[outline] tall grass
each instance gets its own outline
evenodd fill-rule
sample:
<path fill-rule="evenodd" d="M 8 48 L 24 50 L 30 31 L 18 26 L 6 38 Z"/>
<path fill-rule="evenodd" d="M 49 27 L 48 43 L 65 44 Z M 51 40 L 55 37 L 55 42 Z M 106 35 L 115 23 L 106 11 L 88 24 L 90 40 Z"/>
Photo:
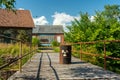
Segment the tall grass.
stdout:
<path fill-rule="evenodd" d="M 17 44 L 6 44 L 0 43 L 0 65 L 2 65 L 6 62 L 7 62 L 8 59 L 13 58 L 18 58 L 19 57 L 20 49 L 20 44 L 16 43 Z M 29 52 L 30 49 L 29 46 L 28 46 L 25 44 L 23 44 L 22 47 L 22 55 L 23 55 Z M 29 58 L 29 56 L 25 56 L 27 57 L 23 58 L 22 62 L 25 63 Z"/>
<path fill-rule="evenodd" d="M 4 64 L 9 62 L 10 59 L 14 59 L 19 57 L 20 49 L 20 44 L 19 43 L 13 44 L 6 44 L 0 43 L 0 66 L 4 65 Z M 13 64 L 8 66 L 0 71 L 0 80 L 7 80 L 4 78 L 8 78 L 8 76 L 6 77 L 1 74 L 7 73 L 6 74 L 7 75 L 8 75 L 7 72 L 9 72 L 7 71 L 11 72 L 15 71 L 19 69 L 19 63 L 18 65 L 19 62 L 18 61 L 14 63 Z M 24 44 L 22 46 L 22 55 L 23 55 L 27 54 L 30 50 L 30 47 L 28 45 Z M 22 65 L 24 65 L 33 54 L 31 53 L 30 55 L 26 56 L 23 58 L 22 59 Z M 12 74 L 13 73 L 9 74 L 12 75 Z"/>

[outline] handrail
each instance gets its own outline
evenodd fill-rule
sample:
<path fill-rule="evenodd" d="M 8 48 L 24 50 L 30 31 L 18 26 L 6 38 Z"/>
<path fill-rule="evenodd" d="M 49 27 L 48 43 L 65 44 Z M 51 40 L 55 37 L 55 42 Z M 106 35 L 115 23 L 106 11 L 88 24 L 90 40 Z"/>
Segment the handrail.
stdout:
<path fill-rule="evenodd" d="M 38 49 L 34 50 L 23 55 L 24 56 L 19 57 L 14 60 L 9 62 L 10 63 L 3 64 L 5 65 L 0 66 L 0 70 L 4 68 L 17 61 L 25 57 L 33 52 L 37 50 Z"/>
<path fill-rule="evenodd" d="M 120 40 L 98 40 L 100 41 L 95 41 L 83 42 L 78 42 L 78 44 L 94 44 L 100 42 L 120 42 Z M 74 44 L 74 43 L 73 42 L 73 44 Z M 76 43 L 75 42 L 75 44 L 76 44 Z"/>
<path fill-rule="evenodd" d="M 108 56 L 106 54 L 106 43 L 109 42 L 120 42 L 120 40 L 101 40 L 97 41 L 94 41 L 84 42 L 70 43 L 66 43 L 72 46 L 75 44 L 80 45 L 80 47 L 79 51 L 73 50 L 72 51 L 72 52 L 76 52 L 80 53 L 80 58 L 82 61 L 82 54 L 84 54 L 97 57 L 103 57 L 104 59 L 104 69 L 106 69 L 106 63 L 107 65 L 106 60 L 107 58 L 115 60 L 120 60 L 120 58 L 116 57 Z M 95 44 L 100 42 L 102 42 L 104 46 L 103 47 L 103 51 L 104 49 L 103 53 L 104 51 L 103 55 L 101 54 L 95 54 L 88 52 L 83 51 L 82 49 L 82 45 L 89 44 Z"/>
<path fill-rule="evenodd" d="M 22 62 L 21 59 L 34 51 L 35 50 L 31 51 L 31 45 L 32 47 L 31 42 L 26 42 L 22 40 L 11 37 L 10 37 L 3 35 L 0 34 L 0 38 L 6 38 L 17 41 L 18 42 L 20 42 L 20 48 L 19 57 L 15 59 L 14 60 L 7 63 L 1 66 L 0 65 L 0 70 L 4 68 L 17 61 L 20 60 L 19 63 L 19 70 L 21 73 L 21 68 L 22 64 L 21 66 Z M 30 48 L 30 52 L 29 52 L 26 54 L 22 56 L 22 44 L 24 43 L 28 44 L 29 43 Z"/>
<path fill-rule="evenodd" d="M 107 58 L 116 60 L 120 60 L 120 58 L 108 56 L 105 57 Z"/>
<path fill-rule="evenodd" d="M 93 56 L 97 56 L 98 57 L 103 55 L 98 54 L 94 54 L 87 52 L 82 51 L 82 54 L 85 54 Z M 81 52 L 79 51 L 71 50 L 73 51 L 71 52 Z"/>

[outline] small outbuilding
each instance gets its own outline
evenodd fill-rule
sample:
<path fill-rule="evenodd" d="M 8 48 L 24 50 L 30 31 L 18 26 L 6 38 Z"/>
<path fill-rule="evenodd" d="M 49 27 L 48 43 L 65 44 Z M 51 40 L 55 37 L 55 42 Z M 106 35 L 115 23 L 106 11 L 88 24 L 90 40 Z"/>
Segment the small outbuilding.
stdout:
<path fill-rule="evenodd" d="M 16 10 L 15 12 L 8 10 L 4 9 L 0 9 L 0 35 L 4 35 L 10 37 L 16 38 L 20 38 L 26 41 L 30 41 L 31 43 L 32 35 L 32 28 L 34 28 L 34 24 L 31 14 L 29 10 Z M 2 42 L 11 43 L 12 41 L 12 40 L 4 38 L 0 38 L 0 42 Z M 21 34 L 22 36 L 22 37 L 20 36 Z"/>
<path fill-rule="evenodd" d="M 41 46 L 42 45 L 48 46 L 52 43 L 50 42 L 56 41 L 60 43 L 63 43 L 64 41 L 64 37 L 63 26 L 61 25 L 36 25 L 35 29 L 34 27 L 33 30 L 33 36 L 37 36 L 35 37 L 39 38 Z"/>

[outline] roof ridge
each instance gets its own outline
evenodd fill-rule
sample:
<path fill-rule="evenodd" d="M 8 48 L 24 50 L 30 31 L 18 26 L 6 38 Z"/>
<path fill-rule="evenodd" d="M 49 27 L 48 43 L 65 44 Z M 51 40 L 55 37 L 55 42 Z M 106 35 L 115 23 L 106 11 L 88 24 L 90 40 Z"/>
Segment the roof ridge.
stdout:
<path fill-rule="evenodd" d="M 42 26 L 43 25 L 38 25 L 33 29 L 33 33 L 63 33 L 63 26 L 62 25 L 58 27 L 54 25 L 51 25 L 51 27 L 47 27 L 46 25 Z"/>

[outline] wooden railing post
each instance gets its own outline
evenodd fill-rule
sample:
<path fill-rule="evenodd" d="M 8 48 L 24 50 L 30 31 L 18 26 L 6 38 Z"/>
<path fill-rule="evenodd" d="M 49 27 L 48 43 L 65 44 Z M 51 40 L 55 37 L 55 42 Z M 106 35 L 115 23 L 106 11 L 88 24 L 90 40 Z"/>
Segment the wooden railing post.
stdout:
<path fill-rule="evenodd" d="M 104 68 L 106 71 L 106 42 L 104 40 Z"/>
<path fill-rule="evenodd" d="M 20 40 L 20 48 L 19 57 L 22 57 L 22 42 Z M 21 68 L 22 66 L 22 59 L 20 59 L 19 62 L 19 71 L 22 72 Z"/>
<path fill-rule="evenodd" d="M 29 58 L 31 62 L 31 56 L 32 52 L 31 54 L 32 49 L 31 51 L 32 47 L 32 44 L 30 42 L 29 48 L 30 46 L 30 51 Z"/>
<path fill-rule="evenodd" d="M 82 60 L 82 43 L 80 43 L 80 60 Z"/>

